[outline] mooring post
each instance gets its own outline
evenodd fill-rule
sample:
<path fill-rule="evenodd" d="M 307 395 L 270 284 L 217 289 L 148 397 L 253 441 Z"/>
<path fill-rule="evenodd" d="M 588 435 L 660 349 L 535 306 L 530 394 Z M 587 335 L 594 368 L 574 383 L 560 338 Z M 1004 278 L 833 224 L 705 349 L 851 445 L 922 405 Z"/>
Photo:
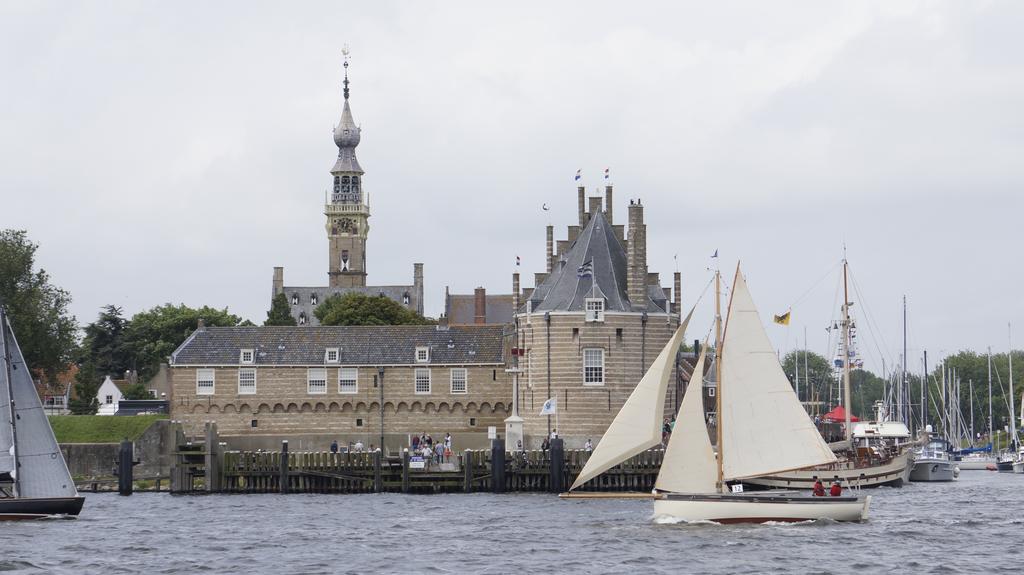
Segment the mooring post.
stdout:
<path fill-rule="evenodd" d="M 564 480 L 564 443 L 562 438 L 555 438 L 550 441 L 550 488 L 552 493 L 560 493 L 564 491 L 563 478 Z"/>
<path fill-rule="evenodd" d="M 405 448 L 402 453 L 402 493 L 409 493 L 410 487 L 409 465 L 410 459 L 409 450 Z"/>
<path fill-rule="evenodd" d="M 374 475 L 374 493 L 380 493 L 383 491 L 382 470 L 382 451 L 375 451 L 373 455 Z"/>
<path fill-rule="evenodd" d="M 283 440 L 282 444 L 279 474 L 279 492 L 286 495 L 289 491 L 289 463 L 288 440 Z"/>
<path fill-rule="evenodd" d="M 493 439 L 491 445 L 491 485 L 493 493 L 503 493 L 505 489 L 505 444 L 504 439 Z"/>
<path fill-rule="evenodd" d="M 473 489 L 472 481 L 473 479 L 473 460 L 472 453 L 469 449 L 465 449 L 462 457 L 463 481 L 464 485 L 463 486 L 465 493 L 471 493 Z"/>
<path fill-rule="evenodd" d="M 119 494 L 127 496 L 133 494 L 133 442 L 125 440 L 120 443 L 119 459 L 118 464 L 118 486 Z"/>
<path fill-rule="evenodd" d="M 205 463 L 205 490 L 208 492 L 218 492 L 220 489 L 220 459 L 218 456 L 219 440 L 216 423 L 211 421 L 206 423 L 205 428 L 205 446 L 206 450 Z"/>

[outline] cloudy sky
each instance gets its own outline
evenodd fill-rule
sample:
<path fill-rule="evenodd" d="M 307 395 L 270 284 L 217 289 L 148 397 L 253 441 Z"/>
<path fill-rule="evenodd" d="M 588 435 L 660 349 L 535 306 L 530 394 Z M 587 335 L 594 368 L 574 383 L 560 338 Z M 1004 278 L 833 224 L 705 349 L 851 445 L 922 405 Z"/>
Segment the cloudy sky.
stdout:
<path fill-rule="evenodd" d="M 325 285 L 327 250 L 322 204 L 337 151 L 330 134 L 341 107 L 342 47 L 351 46 L 352 109 L 364 132 L 359 152 L 373 212 L 368 250 L 370 284 L 411 283 L 413 261 L 426 263 L 427 315 L 439 314 L 444 290 L 509 292 L 516 254 L 525 276 L 543 270 L 544 225 L 553 222 L 560 238 L 575 217 L 574 172 L 595 192 L 609 166 L 619 215 L 634 197 L 647 206 L 649 266 L 668 285 L 678 264 L 688 305 L 706 285 L 715 248 L 728 278 L 739 258 L 764 318 L 793 307 L 792 326 L 768 328 L 781 350 L 792 349 L 807 330 L 810 348 L 825 353 L 826 327 L 837 312 L 838 264 L 846 247 L 854 279 L 862 346 L 869 368 L 897 360 L 901 338 L 901 297 L 908 297 L 910 368 L 919 369 L 922 348 L 934 357 L 963 348 L 1007 348 L 1007 322 L 1014 322 L 1024 343 L 1021 259 L 1024 165 L 1024 4 L 1017 2 L 790 2 L 625 4 L 621 2 L 531 3 L 324 2 L 320 3 L 4 2 L 0 6 L 0 228 L 24 228 L 40 246 L 39 261 L 74 298 L 73 311 L 83 323 L 93 320 L 103 304 L 114 303 L 130 314 L 166 302 L 223 307 L 259 323 L 266 317 L 273 266 L 282 265 L 289 285 Z"/>

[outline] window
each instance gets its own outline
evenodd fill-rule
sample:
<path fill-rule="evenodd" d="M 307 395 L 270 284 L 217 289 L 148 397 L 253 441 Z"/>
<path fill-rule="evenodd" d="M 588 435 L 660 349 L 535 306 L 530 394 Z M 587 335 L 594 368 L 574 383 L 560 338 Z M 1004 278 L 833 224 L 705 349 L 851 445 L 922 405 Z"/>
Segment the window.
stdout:
<path fill-rule="evenodd" d="M 255 428 L 258 427 L 258 420 L 256 419 L 252 419 L 251 422 L 251 428 Z"/>
<path fill-rule="evenodd" d="M 240 352 L 240 357 L 239 362 L 242 364 L 253 364 L 255 355 L 253 349 L 241 349 Z"/>
<path fill-rule="evenodd" d="M 357 368 L 340 368 L 338 377 L 339 393 L 348 394 L 353 394 L 358 392 L 358 372 Z"/>
<path fill-rule="evenodd" d="M 585 301 L 585 321 L 590 322 L 604 322 L 604 305 L 605 303 L 603 298 L 587 298 Z"/>
<path fill-rule="evenodd" d="M 310 301 L 311 305 L 316 306 L 318 303 L 318 298 L 317 294 L 312 294 L 310 297 Z"/>
<path fill-rule="evenodd" d="M 291 304 L 294 305 L 299 305 L 299 298 L 298 294 L 293 294 L 291 298 Z"/>
<path fill-rule="evenodd" d="M 339 348 L 326 348 L 325 353 L 325 363 L 338 363 L 340 355 L 339 352 Z"/>
<path fill-rule="evenodd" d="M 572 328 L 572 340 L 574 343 L 578 342 L 579 338 L 579 328 Z"/>
<path fill-rule="evenodd" d="M 256 368 L 241 368 L 238 373 L 238 389 L 237 393 L 240 395 L 247 394 L 256 394 Z"/>
<path fill-rule="evenodd" d="M 361 418 L 357 418 L 355 422 L 356 427 L 363 427 L 363 419 Z"/>
<path fill-rule="evenodd" d="M 584 385 L 604 385 L 604 349 L 584 349 Z"/>
<path fill-rule="evenodd" d="M 416 362 L 420 363 L 424 363 L 429 362 L 429 347 L 416 347 L 415 354 Z"/>
<path fill-rule="evenodd" d="M 298 324 L 301 325 L 305 325 L 306 323 L 306 316 L 304 313 L 300 313 L 298 320 Z"/>
<path fill-rule="evenodd" d="M 622 343 L 623 339 L 623 328 L 616 328 L 616 337 L 617 343 Z"/>
<path fill-rule="evenodd" d="M 476 418 L 470 418 L 469 421 L 469 426 L 474 427 L 476 426 L 476 422 L 477 422 Z"/>
<path fill-rule="evenodd" d="M 111 395 L 106 395 L 105 402 L 107 404 L 112 404 L 113 402 L 113 396 Z"/>
<path fill-rule="evenodd" d="M 415 388 L 414 390 L 416 394 L 429 394 L 431 391 L 431 374 L 430 369 L 424 368 L 417 368 L 415 371 Z"/>
<path fill-rule="evenodd" d="M 307 392 L 310 394 L 326 394 L 326 368 L 309 368 L 307 376 Z"/>
<path fill-rule="evenodd" d="M 215 388 L 215 379 L 214 370 L 210 369 L 200 369 L 196 371 L 197 377 L 197 382 L 196 395 L 213 395 Z"/>
<path fill-rule="evenodd" d="M 715 397 L 716 392 L 716 388 L 714 387 L 708 387 L 708 397 Z"/>
<path fill-rule="evenodd" d="M 453 368 L 451 371 L 450 388 L 452 394 L 463 394 L 467 393 L 467 369 L 463 368 Z"/>
<path fill-rule="evenodd" d="M 149 389 L 148 392 L 150 396 L 151 399 L 157 399 L 157 391 L 154 389 Z"/>
<path fill-rule="evenodd" d="M 402 302 L 405 305 L 409 305 L 411 300 L 410 296 L 408 292 L 403 293 Z"/>

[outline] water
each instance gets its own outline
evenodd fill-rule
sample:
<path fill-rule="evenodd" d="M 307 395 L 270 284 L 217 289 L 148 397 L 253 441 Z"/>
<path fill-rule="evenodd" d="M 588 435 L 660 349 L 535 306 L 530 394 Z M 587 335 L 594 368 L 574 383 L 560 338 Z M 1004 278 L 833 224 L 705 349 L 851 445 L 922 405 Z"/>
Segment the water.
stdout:
<path fill-rule="evenodd" d="M 1024 532 L 1024 476 L 974 471 L 962 473 L 960 482 L 949 484 L 912 484 L 902 489 L 874 489 L 870 521 L 863 524 L 810 523 L 793 525 L 739 526 L 668 524 L 653 521 L 650 501 L 632 500 L 564 501 L 542 494 L 405 496 L 401 495 L 265 495 L 171 496 L 166 494 L 88 495 L 81 519 L 0 523 L 0 572 L 25 573 L 557 573 L 881 573 L 1017 573 Z"/>

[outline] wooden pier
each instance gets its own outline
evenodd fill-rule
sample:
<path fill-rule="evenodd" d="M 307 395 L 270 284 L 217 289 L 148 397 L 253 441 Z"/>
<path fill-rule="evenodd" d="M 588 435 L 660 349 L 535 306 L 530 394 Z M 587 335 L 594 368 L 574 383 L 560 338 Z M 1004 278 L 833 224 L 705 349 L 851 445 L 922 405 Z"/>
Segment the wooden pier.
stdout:
<path fill-rule="evenodd" d="M 427 463 L 421 469 L 410 452 L 387 456 L 379 452 L 343 453 L 317 452 L 290 452 L 285 441 L 280 451 L 231 451 L 219 442 L 215 423 L 207 423 L 203 438 L 186 439 L 179 426 L 171 476 L 171 493 L 369 493 L 392 492 L 408 493 L 535 492 L 563 493 L 582 469 L 591 453 L 583 450 L 562 450 L 562 440 L 553 440 L 551 450 L 506 451 L 502 440 L 494 440 L 491 450 L 465 450 L 443 465 Z M 663 456 L 663 450 L 650 450 L 636 456 L 585 484 L 581 490 L 589 492 L 648 493 L 652 490 Z"/>

